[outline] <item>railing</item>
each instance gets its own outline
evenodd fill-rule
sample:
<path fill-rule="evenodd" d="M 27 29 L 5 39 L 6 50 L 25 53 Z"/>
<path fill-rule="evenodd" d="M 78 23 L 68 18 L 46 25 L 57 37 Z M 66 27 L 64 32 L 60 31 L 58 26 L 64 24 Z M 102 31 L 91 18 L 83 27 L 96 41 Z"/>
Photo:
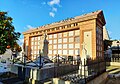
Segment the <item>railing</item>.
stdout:
<path fill-rule="evenodd" d="M 88 75 L 86 76 L 86 74 L 84 74 L 85 75 L 85 80 L 87 82 L 91 80 L 97 76 L 103 73 L 104 72 L 106 71 L 106 61 L 103 58 L 97 58 L 96 60 L 87 59 L 86 61 L 87 61 L 86 65 L 84 65 L 84 67 L 88 67 L 87 70 L 88 71 Z M 84 60 L 85 61 L 85 60 Z M 84 72 L 85 72 L 85 71 Z"/>
<path fill-rule="evenodd" d="M 88 82 L 96 77 L 100 75 L 104 72 L 106 71 L 106 64 L 105 60 L 101 58 L 98 58 L 94 60 L 90 59 L 85 60 L 87 59 L 85 59 L 80 61 L 79 69 L 78 72 L 74 73 L 71 73 L 60 77 L 60 79 L 64 80 L 65 81 L 70 81 L 74 83 L 75 84 L 84 84 Z"/>
<path fill-rule="evenodd" d="M 117 54 L 112 54 L 112 56 L 108 55 L 110 54 L 106 54 L 104 55 L 105 57 L 106 62 L 120 62 L 120 56 Z"/>

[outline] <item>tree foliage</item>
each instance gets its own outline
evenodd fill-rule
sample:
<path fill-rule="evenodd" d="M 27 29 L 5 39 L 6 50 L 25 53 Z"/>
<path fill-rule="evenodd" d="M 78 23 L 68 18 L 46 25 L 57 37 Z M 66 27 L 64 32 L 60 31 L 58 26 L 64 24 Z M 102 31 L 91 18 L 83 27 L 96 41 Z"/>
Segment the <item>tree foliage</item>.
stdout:
<path fill-rule="evenodd" d="M 13 49 L 17 43 L 17 41 L 19 38 L 21 34 L 19 32 L 15 32 L 15 29 L 13 25 L 12 26 L 12 21 L 13 19 L 7 15 L 7 12 L 0 12 L 0 54 L 4 54 L 7 48 L 8 50 L 9 48 Z"/>
<path fill-rule="evenodd" d="M 112 41 L 110 40 L 104 40 L 104 50 L 105 52 L 108 48 L 108 46 L 111 47 L 112 43 Z"/>

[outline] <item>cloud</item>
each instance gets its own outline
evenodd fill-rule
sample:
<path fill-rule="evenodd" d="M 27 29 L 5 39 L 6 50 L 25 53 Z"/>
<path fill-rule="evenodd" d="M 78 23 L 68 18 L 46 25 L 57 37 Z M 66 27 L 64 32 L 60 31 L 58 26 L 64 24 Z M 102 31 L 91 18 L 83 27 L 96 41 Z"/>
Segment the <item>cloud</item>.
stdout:
<path fill-rule="evenodd" d="M 33 29 L 33 26 L 29 25 L 27 25 L 28 30 L 29 29 Z"/>
<path fill-rule="evenodd" d="M 46 3 L 51 7 L 51 11 L 49 13 L 50 16 L 53 17 L 55 16 L 55 12 L 59 11 L 58 10 L 57 6 L 58 7 L 61 7 L 60 2 L 60 0 L 52 0 Z M 56 6 L 55 7 L 55 5 L 56 5 Z"/>
<path fill-rule="evenodd" d="M 49 2 L 48 1 L 48 5 L 52 6 L 55 5 L 59 5 L 60 4 L 60 0 L 53 0 Z"/>
<path fill-rule="evenodd" d="M 30 25 L 27 25 L 23 28 L 26 30 L 33 29 L 36 28 Z"/>
<path fill-rule="evenodd" d="M 57 12 L 57 8 L 53 7 L 52 10 L 53 11 Z"/>
<path fill-rule="evenodd" d="M 50 12 L 49 14 L 52 18 L 53 16 L 54 18 L 55 14 L 54 12 Z"/>

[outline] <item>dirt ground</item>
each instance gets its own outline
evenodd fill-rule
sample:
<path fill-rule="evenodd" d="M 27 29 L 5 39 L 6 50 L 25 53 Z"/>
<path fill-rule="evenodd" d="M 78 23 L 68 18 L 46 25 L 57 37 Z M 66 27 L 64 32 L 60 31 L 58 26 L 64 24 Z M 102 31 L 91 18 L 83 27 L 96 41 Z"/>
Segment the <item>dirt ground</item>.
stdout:
<path fill-rule="evenodd" d="M 110 79 L 112 78 L 107 78 L 104 84 L 120 84 L 120 78 L 114 78 Z"/>

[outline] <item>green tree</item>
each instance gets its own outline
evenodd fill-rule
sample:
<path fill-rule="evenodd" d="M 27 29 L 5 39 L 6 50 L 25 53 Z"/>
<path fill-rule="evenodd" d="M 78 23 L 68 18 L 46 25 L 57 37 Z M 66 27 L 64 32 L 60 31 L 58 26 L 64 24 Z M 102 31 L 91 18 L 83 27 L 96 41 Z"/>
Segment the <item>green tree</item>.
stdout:
<path fill-rule="evenodd" d="M 111 47 L 113 41 L 109 40 L 104 40 L 104 50 L 105 52 L 108 48 L 109 45 Z"/>
<path fill-rule="evenodd" d="M 6 50 L 7 49 L 11 48 L 12 50 L 15 46 L 16 43 L 17 45 L 17 40 L 18 40 L 21 34 L 19 32 L 15 32 L 15 29 L 13 25 L 12 26 L 12 21 L 13 19 L 7 15 L 7 12 L 0 12 L 0 54 L 4 54 Z"/>

